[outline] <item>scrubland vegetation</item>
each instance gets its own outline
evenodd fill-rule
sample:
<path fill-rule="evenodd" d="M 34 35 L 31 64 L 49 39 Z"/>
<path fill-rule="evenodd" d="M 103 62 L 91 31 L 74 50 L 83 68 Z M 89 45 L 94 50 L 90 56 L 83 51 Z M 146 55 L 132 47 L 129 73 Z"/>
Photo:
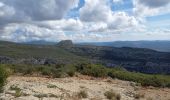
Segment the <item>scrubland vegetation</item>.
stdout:
<path fill-rule="evenodd" d="M 7 77 L 9 76 L 10 72 L 8 68 L 5 68 L 5 66 L 0 65 L 0 92 L 3 92 L 3 86 L 5 85 Z"/>
<path fill-rule="evenodd" d="M 105 95 L 107 99 L 112 100 L 120 100 L 121 99 L 121 95 L 116 93 L 112 90 L 108 91 L 107 91 L 103 94 Z"/>
<path fill-rule="evenodd" d="M 0 65 L 0 86 L 1 90 L 4 84 L 5 86 L 6 79 L 9 73 L 10 72 L 6 70 L 9 69 L 15 74 L 30 75 L 42 75 L 54 78 L 71 77 L 75 75 L 75 73 L 80 73 L 84 75 L 87 75 L 95 77 L 110 77 L 114 79 L 115 78 L 128 81 L 132 81 L 138 83 L 138 85 L 146 86 L 163 87 L 170 87 L 170 76 L 166 75 L 155 75 L 138 73 L 134 72 L 130 72 L 120 67 L 112 68 L 107 68 L 104 66 L 96 64 L 89 64 L 83 63 L 85 64 L 76 64 L 70 65 L 72 64 L 64 65 L 66 64 L 50 65 L 47 66 L 43 65 L 4 65 Z"/>

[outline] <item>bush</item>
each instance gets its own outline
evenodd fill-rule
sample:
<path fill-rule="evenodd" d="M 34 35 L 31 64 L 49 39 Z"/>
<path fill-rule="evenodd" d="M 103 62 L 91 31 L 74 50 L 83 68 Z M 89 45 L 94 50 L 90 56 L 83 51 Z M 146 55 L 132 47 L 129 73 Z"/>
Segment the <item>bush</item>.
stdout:
<path fill-rule="evenodd" d="M 68 65 L 62 64 L 48 66 L 42 65 L 26 65 L 22 64 L 16 65 L 4 65 L 6 69 L 6 67 L 8 67 L 14 71 L 16 73 L 28 74 L 37 73 L 39 74 L 40 73 L 43 75 L 47 75 L 56 78 L 58 78 L 70 76 L 70 77 L 74 76 L 75 72 L 78 72 L 82 74 L 97 77 L 105 77 L 109 76 L 113 78 L 117 78 L 122 80 L 131 81 L 141 84 L 142 86 L 146 86 L 165 87 L 170 87 L 170 76 L 166 75 L 154 75 L 131 72 L 128 71 L 120 67 L 112 68 L 107 68 L 101 65 L 96 64 L 92 64 L 83 63 L 79 64 L 66 64 Z M 4 80 L 2 77 L 0 80 L 0 85 L 1 89 L 4 84 Z M 1 71 L 0 74 L 4 74 L 5 71 Z M 0 75 L 3 77 L 4 77 L 4 75 Z"/>
<path fill-rule="evenodd" d="M 52 71 L 52 77 L 55 78 L 63 78 L 67 76 L 66 72 L 61 70 L 62 69 L 55 69 L 53 70 Z"/>
<path fill-rule="evenodd" d="M 109 76 L 113 78 L 117 78 L 123 80 L 131 81 L 141 84 L 143 86 L 148 86 L 163 87 L 169 87 L 170 81 L 170 77 L 165 75 L 154 75 L 144 74 L 140 73 L 130 72 L 123 70 L 111 69 L 108 74 Z"/>
<path fill-rule="evenodd" d="M 50 84 L 46 86 L 48 87 L 46 88 L 57 88 L 57 86 L 55 85 Z"/>
<path fill-rule="evenodd" d="M 26 75 L 32 75 L 34 71 L 35 70 L 31 67 L 32 68 L 26 68 L 23 74 Z"/>
<path fill-rule="evenodd" d="M 39 100 L 44 100 L 42 99 L 49 96 L 46 94 L 36 94 L 33 96 L 41 99 Z"/>
<path fill-rule="evenodd" d="M 135 94 L 134 97 L 136 99 L 144 98 L 145 95 L 143 94 Z"/>
<path fill-rule="evenodd" d="M 111 91 L 107 91 L 103 94 L 105 95 L 107 99 L 112 100 L 120 100 L 121 99 L 121 95 L 114 92 L 112 91 L 114 90 L 109 90 Z"/>
<path fill-rule="evenodd" d="M 76 67 L 78 72 L 82 73 L 82 74 L 96 77 L 106 77 L 107 75 L 107 69 L 104 67 L 100 65 L 90 64 L 81 64 L 77 66 Z"/>
<path fill-rule="evenodd" d="M 10 73 L 10 71 L 5 67 L 7 66 L 0 65 L 0 92 L 3 92 L 3 87 L 6 83 L 6 80 Z"/>
<path fill-rule="evenodd" d="M 58 98 L 60 96 L 53 94 L 49 94 L 49 97 L 54 98 Z"/>
<path fill-rule="evenodd" d="M 47 75 L 48 76 L 52 75 L 52 73 L 51 69 L 47 68 L 43 68 L 41 71 L 42 75 Z"/>
<path fill-rule="evenodd" d="M 16 90 L 14 95 L 15 97 L 19 97 L 23 95 L 21 94 L 23 94 L 21 90 L 19 89 L 20 90 Z"/>
<path fill-rule="evenodd" d="M 80 98 L 87 98 L 88 96 L 87 92 L 83 90 L 79 91 L 81 92 L 78 92 L 77 96 Z"/>
<path fill-rule="evenodd" d="M 71 77 L 72 77 L 76 74 L 75 73 L 74 71 L 70 71 L 66 73 Z"/>
<path fill-rule="evenodd" d="M 76 71 L 75 66 L 71 65 L 66 65 L 60 64 L 62 65 L 57 64 L 59 65 L 52 66 L 48 66 L 48 68 L 46 67 L 44 68 L 46 72 L 47 70 L 50 75 L 51 73 L 51 77 L 52 76 L 55 78 L 63 78 L 69 76 L 71 77 L 74 76 L 75 72 Z"/>
<path fill-rule="evenodd" d="M 61 72 L 56 72 L 54 73 L 53 74 L 53 78 L 60 78 L 64 77 L 63 73 Z"/>

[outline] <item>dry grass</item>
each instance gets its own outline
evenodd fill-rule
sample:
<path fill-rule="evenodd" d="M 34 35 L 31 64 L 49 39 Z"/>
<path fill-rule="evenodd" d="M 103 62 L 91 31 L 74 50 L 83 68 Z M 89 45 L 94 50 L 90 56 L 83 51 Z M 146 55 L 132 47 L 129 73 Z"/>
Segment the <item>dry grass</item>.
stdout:
<path fill-rule="evenodd" d="M 77 97 L 80 98 L 87 98 L 88 96 L 87 92 L 85 90 L 81 90 L 81 91 L 77 93 Z"/>
<path fill-rule="evenodd" d="M 56 98 L 60 97 L 59 96 L 54 94 L 49 94 L 49 97 Z"/>
<path fill-rule="evenodd" d="M 145 100 L 154 100 L 150 97 L 149 97 Z"/>
<path fill-rule="evenodd" d="M 144 98 L 146 96 L 143 94 L 138 93 L 134 95 L 134 98 L 137 99 Z"/>
<path fill-rule="evenodd" d="M 112 90 L 108 91 L 107 91 L 103 94 L 105 95 L 107 99 L 112 100 L 120 100 L 121 99 L 121 95 L 116 93 Z"/>
<path fill-rule="evenodd" d="M 55 85 L 50 84 L 46 86 L 48 87 L 46 88 L 57 88 L 57 86 Z"/>
<path fill-rule="evenodd" d="M 48 96 L 47 94 L 35 94 L 34 96 L 38 98 L 42 98 L 41 99 L 45 97 L 49 97 Z"/>

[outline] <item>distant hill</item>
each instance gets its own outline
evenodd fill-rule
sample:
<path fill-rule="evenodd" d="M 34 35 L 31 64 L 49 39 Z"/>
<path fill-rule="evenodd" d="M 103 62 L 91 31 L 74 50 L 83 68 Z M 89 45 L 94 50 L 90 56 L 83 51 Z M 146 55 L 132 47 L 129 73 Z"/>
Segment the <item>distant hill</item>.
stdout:
<path fill-rule="evenodd" d="M 78 56 L 65 50 L 62 48 L 55 45 L 46 45 L 30 44 L 14 43 L 12 42 L 0 41 L 0 63 L 6 63 L 4 62 L 11 63 L 23 63 L 27 62 L 31 64 L 41 64 L 48 60 L 48 62 L 59 63 L 72 62 L 82 61 L 86 61 L 87 59 Z"/>
<path fill-rule="evenodd" d="M 91 59 L 97 63 L 101 63 L 108 67 L 112 67 L 119 66 L 123 67 L 130 71 L 134 71 L 146 73 L 163 73 L 170 74 L 170 53 L 163 52 L 159 52 L 154 50 L 142 48 L 120 47 L 122 48 L 114 47 L 100 46 L 82 45 L 78 45 L 71 48 L 66 49 L 66 50 L 79 56 Z"/>
<path fill-rule="evenodd" d="M 166 52 L 170 52 L 170 41 L 117 41 L 113 42 L 98 42 L 84 43 L 80 43 L 83 45 L 89 45 L 104 46 L 119 47 L 127 47 L 142 48 L 146 48 L 155 50 L 160 51 Z"/>
<path fill-rule="evenodd" d="M 166 52 L 170 52 L 170 41 L 116 41 L 114 42 L 89 42 L 81 43 L 77 43 L 75 44 L 86 45 L 91 45 L 100 46 L 104 46 L 119 47 L 127 47 L 142 48 L 146 48 L 159 51 Z M 51 42 L 43 40 L 38 40 L 40 41 L 36 41 L 24 42 L 20 44 L 26 44 L 41 45 L 55 45 L 59 42 Z"/>
<path fill-rule="evenodd" d="M 40 40 L 36 41 L 23 42 L 20 44 L 28 44 L 41 45 L 53 45 L 58 43 L 56 42 L 51 42 L 43 40 Z"/>
<path fill-rule="evenodd" d="M 57 46 L 62 47 L 70 47 L 74 46 L 73 42 L 70 40 L 64 40 L 60 41 L 58 44 L 57 42 Z"/>

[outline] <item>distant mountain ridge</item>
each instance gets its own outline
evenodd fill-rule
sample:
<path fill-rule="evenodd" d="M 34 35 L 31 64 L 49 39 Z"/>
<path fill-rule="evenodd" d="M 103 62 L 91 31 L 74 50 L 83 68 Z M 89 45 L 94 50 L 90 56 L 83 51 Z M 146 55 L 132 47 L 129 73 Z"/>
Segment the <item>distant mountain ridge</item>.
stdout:
<path fill-rule="evenodd" d="M 83 43 L 80 44 L 84 45 L 89 45 L 104 46 L 119 47 L 127 47 L 142 48 L 146 48 L 155 50 L 165 52 L 170 52 L 170 41 L 116 41 L 114 42 L 95 42 Z"/>
<path fill-rule="evenodd" d="M 58 43 L 56 42 L 51 42 L 43 40 L 37 40 L 39 41 L 35 41 L 23 42 L 20 43 L 24 44 L 28 44 L 41 45 L 53 45 Z"/>
<path fill-rule="evenodd" d="M 127 47 L 142 48 L 146 48 L 159 51 L 166 52 L 170 52 L 170 41 L 164 41 L 158 40 L 160 41 L 122 41 L 106 42 L 88 42 L 80 43 L 76 43 L 74 44 L 87 45 L 91 45 L 100 46 L 104 46 L 119 47 Z M 37 41 L 24 42 L 21 44 L 26 44 L 41 45 L 55 45 L 59 42 L 52 42 L 41 40 Z"/>

